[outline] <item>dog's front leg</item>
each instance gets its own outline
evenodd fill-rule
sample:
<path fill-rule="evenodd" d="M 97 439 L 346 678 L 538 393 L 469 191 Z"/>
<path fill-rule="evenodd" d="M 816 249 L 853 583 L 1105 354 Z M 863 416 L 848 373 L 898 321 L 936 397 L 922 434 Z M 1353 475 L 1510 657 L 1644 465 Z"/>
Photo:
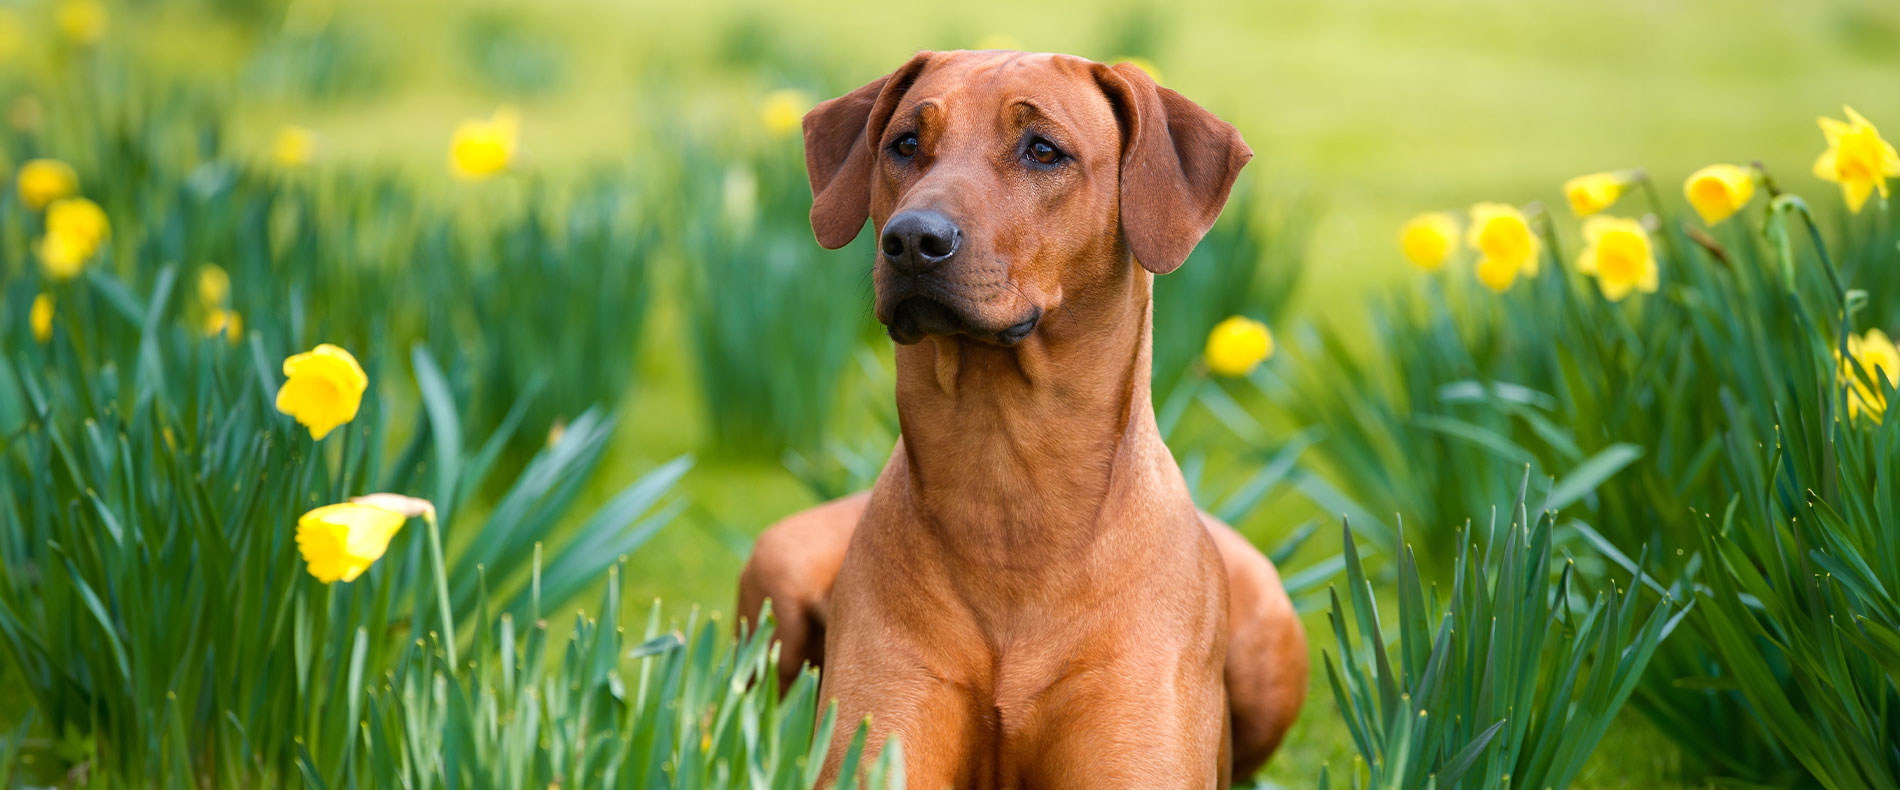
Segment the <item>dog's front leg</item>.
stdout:
<path fill-rule="evenodd" d="M 833 591 L 820 694 L 824 704 L 835 700 L 839 712 L 819 787 L 828 787 L 837 780 L 841 763 L 859 723 L 870 719 L 868 750 L 860 764 L 868 767 L 890 735 L 901 739 L 908 786 L 922 790 L 995 788 L 994 714 L 984 641 L 972 622 L 919 575 L 907 572 L 873 540 L 863 540 L 853 545 Z"/>
<path fill-rule="evenodd" d="M 822 676 L 821 700 L 836 700 L 838 715 L 819 787 L 829 787 L 839 779 L 840 766 L 859 724 L 869 719 L 870 731 L 861 765 L 868 768 L 891 735 L 901 739 L 908 786 L 920 790 L 989 788 L 994 774 L 990 730 L 967 685 L 949 680 L 914 651 L 891 641 L 851 638 L 863 635 L 863 628 L 834 630 L 827 649 L 831 656 Z"/>

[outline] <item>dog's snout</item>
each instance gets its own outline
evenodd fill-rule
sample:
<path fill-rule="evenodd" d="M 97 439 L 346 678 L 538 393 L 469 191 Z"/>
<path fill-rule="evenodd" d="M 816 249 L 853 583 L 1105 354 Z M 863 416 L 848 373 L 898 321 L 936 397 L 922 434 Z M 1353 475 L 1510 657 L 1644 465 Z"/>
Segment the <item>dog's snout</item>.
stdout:
<path fill-rule="evenodd" d="M 880 241 L 880 248 L 886 260 L 893 266 L 908 272 L 921 272 L 928 271 L 952 257 L 959 247 L 961 236 L 959 227 L 946 216 L 936 211 L 922 210 L 910 210 L 894 215 L 885 225 Z"/>

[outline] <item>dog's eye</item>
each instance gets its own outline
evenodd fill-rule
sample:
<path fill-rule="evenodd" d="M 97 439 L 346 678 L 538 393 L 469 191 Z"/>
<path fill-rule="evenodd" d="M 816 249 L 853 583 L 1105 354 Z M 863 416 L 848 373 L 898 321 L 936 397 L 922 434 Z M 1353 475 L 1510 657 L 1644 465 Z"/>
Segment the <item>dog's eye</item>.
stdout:
<path fill-rule="evenodd" d="M 1051 143 L 1041 138 L 1036 138 L 1031 140 L 1025 150 L 1026 155 L 1038 164 L 1051 165 L 1060 161 L 1065 155 Z"/>
<path fill-rule="evenodd" d="M 892 145 L 892 150 L 900 156 L 908 158 L 916 154 L 919 143 L 917 135 L 913 134 L 906 134 L 899 137 Z"/>

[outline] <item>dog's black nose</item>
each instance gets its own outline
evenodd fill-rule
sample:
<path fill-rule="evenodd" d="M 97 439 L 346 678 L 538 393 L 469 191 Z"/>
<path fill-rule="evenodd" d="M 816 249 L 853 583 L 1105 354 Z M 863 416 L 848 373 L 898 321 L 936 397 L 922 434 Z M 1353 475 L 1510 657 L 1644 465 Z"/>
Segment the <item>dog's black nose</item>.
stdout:
<path fill-rule="evenodd" d="M 926 210 L 912 210 L 899 213 L 886 221 L 880 241 L 880 247 L 886 260 L 896 269 L 909 273 L 923 273 L 931 270 L 954 255 L 960 243 L 960 231 L 956 224 L 939 212 Z"/>

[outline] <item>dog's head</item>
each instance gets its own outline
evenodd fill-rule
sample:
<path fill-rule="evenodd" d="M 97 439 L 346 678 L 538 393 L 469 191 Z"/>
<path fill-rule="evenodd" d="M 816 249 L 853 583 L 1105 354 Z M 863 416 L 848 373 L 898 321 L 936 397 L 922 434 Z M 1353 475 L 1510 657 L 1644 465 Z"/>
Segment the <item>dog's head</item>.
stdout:
<path fill-rule="evenodd" d="M 1070 56 L 993 51 L 921 52 L 894 73 L 813 109 L 804 119 L 806 161 L 815 199 L 810 217 L 819 243 L 832 250 L 851 242 L 869 216 L 879 236 L 875 271 L 876 315 L 898 343 L 914 343 L 928 335 L 958 334 L 1007 347 L 1022 341 L 1068 295 L 1108 279 L 1132 257 L 1152 273 L 1177 268 L 1219 215 L 1240 168 L 1253 156 L 1237 130 L 1129 64 L 1110 66 Z"/>

